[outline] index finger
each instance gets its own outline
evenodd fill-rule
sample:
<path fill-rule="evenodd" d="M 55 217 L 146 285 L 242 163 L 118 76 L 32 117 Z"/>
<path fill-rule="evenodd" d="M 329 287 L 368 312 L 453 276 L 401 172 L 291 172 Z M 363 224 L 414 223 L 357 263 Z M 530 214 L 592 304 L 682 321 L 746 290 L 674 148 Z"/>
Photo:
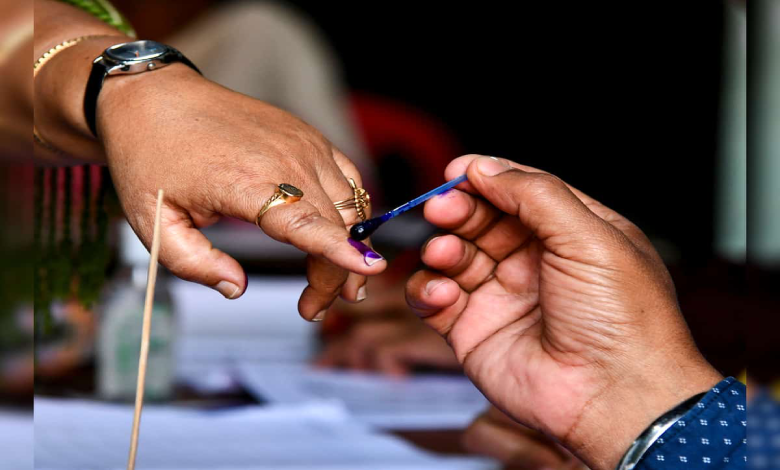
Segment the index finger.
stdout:
<path fill-rule="evenodd" d="M 277 240 L 294 246 L 310 255 L 307 264 L 307 275 L 308 285 L 302 294 L 298 304 L 298 310 L 302 317 L 310 321 L 318 321 L 324 319 L 327 310 L 343 290 L 348 278 L 348 271 L 362 275 L 372 275 L 381 272 L 386 266 L 386 261 L 378 254 L 363 244 L 351 245 L 348 240 L 348 233 L 342 218 L 321 186 L 303 184 L 307 189 L 302 200 L 271 207 L 259 220 L 259 226 L 268 235 Z M 357 296 L 357 288 L 353 286 L 350 295 Z"/>
<path fill-rule="evenodd" d="M 362 253 L 348 242 L 349 234 L 346 228 L 342 225 L 337 224 L 320 214 L 318 210 L 308 201 L 302 200 L 294 203 L 280 205 L 270 209 L 261 219 L 260 227 L 267 234 L 278 241 L 290 244 L 312 255 L 322 257 L 349 271 L 365 275 L 377 275 L 386 268 L 386 262 L 382 256 L 365 246 L 365 253 Z"/>

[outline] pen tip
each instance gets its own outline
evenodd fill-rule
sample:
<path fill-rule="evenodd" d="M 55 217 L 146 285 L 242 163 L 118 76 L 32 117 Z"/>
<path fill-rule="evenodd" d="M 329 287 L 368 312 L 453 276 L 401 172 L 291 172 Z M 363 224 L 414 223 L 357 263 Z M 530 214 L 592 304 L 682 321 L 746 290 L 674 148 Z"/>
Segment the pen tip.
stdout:
<path fill-rule="evenodd" d="M 361 241 L 369 237 L 383 222 L 380 218 L 374 218 L 354 225 L 350 230 L 350 237 L 355 240 Z"/>

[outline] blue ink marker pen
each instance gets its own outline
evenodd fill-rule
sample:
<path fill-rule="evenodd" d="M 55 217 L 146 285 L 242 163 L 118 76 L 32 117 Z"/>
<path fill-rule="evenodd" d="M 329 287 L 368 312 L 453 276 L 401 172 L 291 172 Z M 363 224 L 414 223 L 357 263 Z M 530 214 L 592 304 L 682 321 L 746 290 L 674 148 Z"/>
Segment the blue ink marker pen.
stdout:
<path fill-rule="evenodd" d="M 382 224 L 395 217 L 426 201 L 433 196 L 446 192 L 461 183 L 467 180 L 467 175 L 464 174 L 402 205 L 382 215 L 354 225 L 350 231 L 350 235 L 353 240 L 363 240 L 367 238 L 379 228 Z"/>

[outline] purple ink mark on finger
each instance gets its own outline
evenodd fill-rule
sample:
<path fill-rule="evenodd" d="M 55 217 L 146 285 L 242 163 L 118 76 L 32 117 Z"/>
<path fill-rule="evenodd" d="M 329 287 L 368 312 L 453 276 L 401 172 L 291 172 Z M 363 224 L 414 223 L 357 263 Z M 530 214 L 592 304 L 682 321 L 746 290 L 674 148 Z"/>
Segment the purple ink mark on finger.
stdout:
<path fill-rule="evenodd" d="M 363 255 L 364 261 L 368 266 L 372 266 L 383 259 L 383 257 L 374 251 L 362 242 L 350 238 L 346 240 L 359 252 Z"/>
<path fill-rule="evenodd" d="M 443 192 L 436 196 L 438 198 L 445 198 L 449 197 L 449 195 L 453 194 L 454 188 L 451 188 Z"/>
<path fill-rule="evenodd" d="M 358 251 L 362 254 L 365 255 L 369 252 L 373 252 L 368 246 L 361 242 L 353 239 L 352 238 L 348 238 L 347 240 L 350 244 L 352 246 Z"/>

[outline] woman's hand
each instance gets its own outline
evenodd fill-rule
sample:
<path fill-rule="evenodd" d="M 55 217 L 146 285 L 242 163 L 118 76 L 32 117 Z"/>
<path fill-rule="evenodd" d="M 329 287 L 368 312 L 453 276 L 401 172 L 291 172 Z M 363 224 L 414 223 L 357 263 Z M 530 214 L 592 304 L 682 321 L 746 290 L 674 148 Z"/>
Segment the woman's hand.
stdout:
<path fill-rule="evenodd" d="M 362 185 L 361 176 L 349 159 L 329 143 L 319 132 L 293 116 L 275 107 L 224 88 L 204 79 L 180 63 L 152 73 L 108 79 L 100 96 L 98 106 L 98 130 L 118 193 L 129 222 L 144 243 L 150 245 L 156 190 L 165 189 L 160 261 L 177 276 L 215 288 L 227 298 L 240 297 L 247 285 L 242 267 L 230 256 L 214 248 L 198 229 L 210 225 L 224 215 L 254 223 L 258 212 L 280 183 L 290 184 L 305 192 L 302 201 L 273 207 L 261 219 L 261 229 L 274 239 L 291 244 L 310 254 L 308 265 L 308 285 L 299 302 L 300 314 L 308 319 L 320 319 L 324 311 L 339 294 L 349 301 L 356 301 L 365 276 L 380 273 L 387 264 L 383 259 L 369 266 L 361 254 L 347 243 L 348 227 L 358 220 L 355 209 L 337 211 L 332 203 L 353 196 L 348 177 Z"/>
<path fill-rule="evenodd" d="M 495 405 L 518 421 L 558 439 L 593 468 L 613 468 L 630 443 L 657 417 L 694 394 L 708 389 L 721 378 L 697 351 L 677 305 L 673 284 L 658 254 L 640 230 L 625 218 L 550 175 L 503 160 L 466 156 L 453 161 L 445 171 L 448 181 L 467 171 L 470 180 L 457 190 L 427 202 L 424 215 L 432 223 L 452 233 L 431 239 L 423 250 L 422 260 L 433 270 L 416 273 L 407 284 L 407 300 L 427 324 L 446 337 L 467 374 Z"/>
<path fill-rule="evenodd" d="M 301 201 L 274 207 L 262 217 L 261 229 L 276 240 L 291 244 L 310 254 L 308 265 L 309 284 L 299 301 L 299 312 L 307 319 L 321 319 L 329 305 L 340 294 L 348 301 L 356 301 L 366 275 L 379 274 L 387 265 L 382 258 L 367 260 L 347 243 L 348 227 L 356 221 L 355 209 L 338 212 L 332 203 L 354 196 L 347 178 L 363 183 L 353 164 L 314 129 L 293 116 L 270 105 L 216 85 L 184 65 L 176 64 L 147 73 L 107 77 L 97 103 L 97 141 L 88 129 L 83 110 L 84 92 L 93 60 L 109 46 L 133 40 L 85 12 L 61 2 L 35 0 L 35 58 L 62 41 L 88 35 L 92 37 L 60 52 L 42 67 L 35 78 L 35 124 L 40 135 L 53 146 L 82 162 L 108 163 L 122 206 L 132 227 L 148 247 L 151 243 L 155 195 L 160 188 L 165 190 L 160 262 L 176 275 L 214 288 L 230 299 L 240 296 L 246 288 L 246 277 L 240 265 L 228 255 L 214 248 L 198 229 L 213 223 L 223 214 L 253 223 L 260 209 L 281 182 L 294 185 L 305 193 Z M 60 165 L 71 161 L 38 145 L 35 158 Z"/>

